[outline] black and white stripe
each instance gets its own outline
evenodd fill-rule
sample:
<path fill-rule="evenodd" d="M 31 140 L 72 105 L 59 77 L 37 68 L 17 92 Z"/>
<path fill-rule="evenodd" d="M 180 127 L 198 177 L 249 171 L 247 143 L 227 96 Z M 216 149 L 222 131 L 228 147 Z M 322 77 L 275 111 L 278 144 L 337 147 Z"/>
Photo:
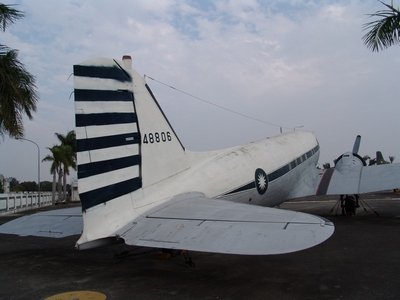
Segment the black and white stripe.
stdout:
<path fill-rule="evenodd" d="M 114 64 L 110 66 L 105 66 L 99 65 L 95 66 L 83 65 L 74 65 L 74 75 L 83 77 L 102 78 L 117 80 L 122 82 L 127 81 L 131 81 L 131 76 L 125 71 L 114 61 Z"/>
<path fill-rule="evenodd" d="M 128 194 L 142 187 L 141 168 L 140 133 L 135 109 L 134 96 L 131 90 L 132 82 L 131 76 L 114 61 L 110 60 L 92 61 L 90 65 L 74 65 L 75 91 L 76 129 L 77 143 L 78 173 L 79 191 L 83 209 L 87 209 L 97 205 Z"/>

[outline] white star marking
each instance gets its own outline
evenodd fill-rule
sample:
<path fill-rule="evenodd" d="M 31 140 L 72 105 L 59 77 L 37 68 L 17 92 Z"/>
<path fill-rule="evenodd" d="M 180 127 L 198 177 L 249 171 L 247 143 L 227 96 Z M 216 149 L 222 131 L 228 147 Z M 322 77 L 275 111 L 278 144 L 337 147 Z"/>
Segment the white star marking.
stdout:
<path fill-rule="evenodd" d="M 257 180 L 258 185 L 261 190 L 264 190 L 266 187 L 267 183 L 266 178 L 263 174 L 259 174 Z"/>

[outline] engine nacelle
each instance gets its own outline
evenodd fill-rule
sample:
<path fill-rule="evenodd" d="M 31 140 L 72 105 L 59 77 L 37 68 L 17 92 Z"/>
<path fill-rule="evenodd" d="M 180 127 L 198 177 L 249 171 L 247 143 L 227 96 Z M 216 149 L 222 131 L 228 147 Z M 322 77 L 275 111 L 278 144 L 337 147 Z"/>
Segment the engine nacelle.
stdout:
<path fill-rule="evenodd" d="M 335 161 L 335 169 L 340 172 L 342 173 L 352 168 L 359 166 L 359 167 L 366 166 L 366 162 L 365 161 L 361 156 L 356 153 L 348 152 L 346 152 L 338 157 Z"/>

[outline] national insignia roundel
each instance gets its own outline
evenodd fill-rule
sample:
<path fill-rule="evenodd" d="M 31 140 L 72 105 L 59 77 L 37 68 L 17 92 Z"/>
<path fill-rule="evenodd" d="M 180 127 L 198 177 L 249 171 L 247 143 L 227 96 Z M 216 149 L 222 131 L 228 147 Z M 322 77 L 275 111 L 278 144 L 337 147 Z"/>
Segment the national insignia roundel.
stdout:
<path fill-rule="evenodd" d="M 268 177 L 266 173 L 261 168 L 257 168 L 255 172 L 255 183 L 257 190 L 260 195 L 264 194 L 267 190 L 268 186 Z"/>

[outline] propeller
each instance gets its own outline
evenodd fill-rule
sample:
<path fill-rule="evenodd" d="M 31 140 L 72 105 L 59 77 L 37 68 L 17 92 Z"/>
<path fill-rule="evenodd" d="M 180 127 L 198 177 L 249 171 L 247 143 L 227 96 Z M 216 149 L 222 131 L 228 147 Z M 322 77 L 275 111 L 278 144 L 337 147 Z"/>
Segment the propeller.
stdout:
<path fill-rule="evenodd" d="M 361 136 L 359 135 L 357 135 L 357 136 L 354 143 L 352 152 L 355 154 L 358 154 L 359 149 L 361 140 Z"/>

